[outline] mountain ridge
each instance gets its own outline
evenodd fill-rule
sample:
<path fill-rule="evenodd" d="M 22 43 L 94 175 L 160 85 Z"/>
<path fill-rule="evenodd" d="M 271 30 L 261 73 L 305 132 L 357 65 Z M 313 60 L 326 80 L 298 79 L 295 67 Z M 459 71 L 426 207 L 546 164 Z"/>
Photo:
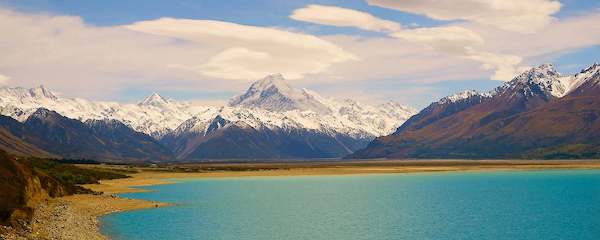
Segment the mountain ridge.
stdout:
<path fill-rule="evenodd" d="M 336 100 L 323 97 L 310 90 L 292 88 L 281 75 L 270 75 L 252 84 L 244 93 L 233 98 L 228 106 L 217 107 L 200 105 L 167 99 L 155 93 L 135 104 L 121 104 L 110 102 L 97 102 L 74 98 L 63 98 L 42 87 L 33 89 L 13 88 L 0 88 L 0 113 L 10 116 L 24 123 L 31 119 L 46 118 L 48 114 L 64 115 L 63 123 L 69 121 L 77 128 L 60 132 L 63 126 L 40 128 L 45 131 L 60 131 L 50 134 L 86 133 L 77 137 L 83 140 L 83 135 L 94 136 L 107 142 L 88 139 L 88 145 L 103 145 L 108 153 L 104 155 L 97 153 L 91 154 L 96 157 L 149 160 L 145 154 L 133 155 L 139 147 L 126 141 L 149 145 L 146 150 L 154 153 L 158 156 L 171 156 L 170 160 L 185 161 L 192 159 L 244 157 L 259 158 L 323 158 L 340 157 L 364 146 L 373 138 L 389 133 L 416 111 L 396 103 L 388 103 L 375 106 L 362 104 L 352 100 Z M 50 150 L 64 157 L 90 157 L 75 153 L 76 149 L 58 152 L 69 145 Z M 46 150 L 57 145 L 47 143 L 51 138 L 31 139 Z M 152 136 L 151 140 L 137 132 Z M 118 138 L 113 137 L 116 131 L 120 133 Z M 127 146 L 129 151 L 118 148 Z M 158 161 L 168 157 L 156 157 Z M 52 109 L 45 112 L 39 109 Z M 252 144 L 240 144 L 245 141 Z M 127 138 L 133 136 L 134 140 Z"/>
<path fill-rule="evenodd" d="M 65 116 L 83 121 L 90 119 L 117 119 L 137 131 L 146 133 L 158 140 L 167 134 L 172 132 L 187 120 L 195 117 L 208 119 L 215 117 L 223 107 L 197 105 L 191 102 L 165 99 L 156 92 L 136 104 L 121 104 L 114 102 L 91 101 L 78 98 L 66 98 L 57 96 L 42 86 L 37 88 L 27 89 L 18 87 L 14 88 L 0 87 L 0 114 L 12 117 L 22 122 L 31 114 L 39 108 L 51 109 Z M 245 93 L 253 95 L 254 103 L 242 102 L 237 103 L 236 99 L 244 94 L 234 97 L 225 108 L 242 109 L 258 109 L 255 114 L 259 114 L 265 110 L 279 113 L 284 117 L 288 112 L 301 111 L 316 112 L 319 118 L 332 115 L 339 109 L 339 101 L 324 98 L 312 91 L 304 89 L 296 89 L 287 84 L 281 75 L 271 75 L 252 84 Z M 344 114 L 339 114 L 330 120 L 334 122 L 344 121 L 348 123 L 350 118 L 366 119 L 370 122 L 364 130 L 374 137 L 391 132 L 417 110 L 401 105 L 383 110 L 380 106 L 366 106 L 370 108 L 361 112 L 357 111 L 353 114 L 374 115 L 373 118 L 383 119 L 383 123 L 376 123 L 367 116 L 356 116 L 344 117 Z M 273 97 L 285 99 L 279 109 L 273 109 L 277 106 L 273 101 Z M 355 121 L 354 128 L 360 128 L 364 123 Z M 270 93 L 274 85 L 277 90 Z M 39 92 L 44 94 L 34 94 L 30 92 Z M 316 106 L 313 110 L 312 106 Z"/>
<path fill-rule="evenodd" d="M 523 73 L 489 93 L 475 94 L 456 102 L 441 101 L 435 102 L 405 122 L 394 134 L 377 138 L 365 148 L 354 153 L 346 158 L 555 158 L 559 156 L 574 158 L 599 157 L 600 140 L 592 136 L 599 135 L 600 123 L 596 120 L 600 113 L 596 103 L 600 103 L 600 92 L 597 84 L 600 80 L 600 66 L 595 64 L 575 75 L 565 76 L 561 75 L 550 65 L 539 66 Z"/>
<path fill-rule="evenodd" d="M 8 117 L 2 117 L 5 121 L 0 122 L 0 129 L 5 129 L 15 138 L 9 140 L 0 136 L 0 143 L 5 140 L 15 142 L 22 142 L 34 147 L 24 154 L 18 151 L 19 155 L 75 159 L 93 159 L 103 161 L 136 162 L 147 161 L 164 161 L 172 158 L 170 151 L 160 145 L 157 141 L 146 135 L 135 131 L 117 120 L 89 120 L 84 123 L 77 120 L 68 118 L 48 109 L 39 108 L 22 123 Z"/>

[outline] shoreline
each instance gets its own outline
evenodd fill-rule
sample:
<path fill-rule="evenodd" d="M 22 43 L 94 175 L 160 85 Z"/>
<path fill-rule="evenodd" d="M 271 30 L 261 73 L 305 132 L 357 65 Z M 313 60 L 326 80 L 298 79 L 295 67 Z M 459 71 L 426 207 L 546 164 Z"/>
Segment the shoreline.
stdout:
<path fill-rule="evenodd" d="M 502 171 L 584 170 L 600 169 L 600 161 L 534 161 L 496 160 L 453 161 L 385 161 L 341 163 L 337 162 L 325 163 L 289 163 L 193 164 L 179 165 L 176 169 L 170 168 L 150 168 L 138 167 L 133 169 L 138 173 L 130 174 L 129 178 L 102 181 L 98 184 L 91 184 L 82 186 L 97 192 L 103 192 L 103 195 L 76 195 L 53 199 L 37 208 L 32 223 L 32 231 L 33 235 L 42 239 L 89 239 L 107 240 L 111 238 L 102 234 L 100 227 L 100 218 L 111 213 L 169 206 L 173 204 L 135 199 L 122 198 L 114 194 L 149 191 L 142 187 L 177 183 L 171 179 L 250 177 L 322 176 L 357 175 L 447 172 Z M 114 169 L 131 169 L 131 166 L 115 166 L 107 165 L 99 168 Z M 97 168 L 99 166 L 82 166 Z M 213 169 L 208 171 L 198 169 Z M 194 168 L 198 172 L 191 172 Z"/>

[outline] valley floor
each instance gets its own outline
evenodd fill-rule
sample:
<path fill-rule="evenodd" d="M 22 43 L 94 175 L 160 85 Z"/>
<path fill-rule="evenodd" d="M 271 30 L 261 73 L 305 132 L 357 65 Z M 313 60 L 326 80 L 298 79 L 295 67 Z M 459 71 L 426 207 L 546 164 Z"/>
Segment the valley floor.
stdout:
<path fill-rule="evenodd" d="M 600 169 L 600 161 L 589 160 L 549 161 L 497 160 L 433 160 L 429 161 L 419 160 L 412 161 L 398 160 L 376 160 L 374 161 L 288 163 L 250 163 L 228 164 L 224 163 L 202 164 L 187 164 L 150 167 L 139 167 L 123 165 L 80 165 L 81 167 L 119 169 L 134 172 L 131 178 L 102 181 L 101 183 L 83 186 L 98 192 L 103 192 L 103 195 L 76 195 L 52 200 L 40 205 L 36 211 L 30 233 L 24 238 L 4 233 L 3 238 L 10 239 L 109 239 L 100 233 L 98 218 L 106 214 L 121 211 L 168 206 L 169 204 L 121 198 L 113 195 L 126 192 L 145 191 L 137 187 L 173 183 L 173 179 L 192 178 L 239 177 L 278 176 L 342 175 L 353 174 L 378 174 L 453 171 L 526 170 L 571 169 Z"/>

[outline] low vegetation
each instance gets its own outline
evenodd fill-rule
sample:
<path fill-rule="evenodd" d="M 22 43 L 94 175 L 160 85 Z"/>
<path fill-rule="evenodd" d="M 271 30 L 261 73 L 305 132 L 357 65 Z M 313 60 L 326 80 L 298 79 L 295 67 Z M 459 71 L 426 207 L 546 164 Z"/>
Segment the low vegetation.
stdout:
<path fill-rule="evenodd" d="M 37 170 L 45 173 L 56 179 L 64 185 L 74 185 L 98 183 L 99 180 L 105 180 L 122 178 L 126 178 L 129 176 L 117 172 L 104 169 L 81 168 L 74 165 L 63 163 L 58 161 L 36 158 L 26 158 L 20 161 L 25 162 Z"/>
<path fill-rule="evenodd" d="M 85 184 L 96 183 L 100 180 L 122 178 L 126 178 L 128 175 L 108 170 L 100 170 L 89 168 L 81 168 L 74 165 L 62 163 L 51 159 L 16 157 L 8 154 L 0 150 L 0 225 L 9 225 L 16 227 L 27 225 L 32 215 L 35 206 L 46 199 L 68 195 L 85 193 L 90 194 L 94 192 L 78 185 Z"/>

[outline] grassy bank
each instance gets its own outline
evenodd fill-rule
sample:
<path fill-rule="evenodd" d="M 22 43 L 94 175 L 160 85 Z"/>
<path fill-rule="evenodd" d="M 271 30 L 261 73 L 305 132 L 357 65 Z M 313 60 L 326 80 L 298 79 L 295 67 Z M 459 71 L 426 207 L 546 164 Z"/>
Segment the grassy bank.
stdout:
<path fill-rule="evenodd" d="M 27 228 L 35 207 L 39 203 L 48 199 L 69 195 L 83 193 L 91 194 L 95 192 L 78 185 L 98 183 L 100 180 L 124 178 L 129 176 L 112 170 L 88 168 L 80 168 L 73 165 L 60 163 L 50 159 L 23 157 L 16 157 L 0 151 L 0 225 L 9 226 L 16 228 Z"/>

